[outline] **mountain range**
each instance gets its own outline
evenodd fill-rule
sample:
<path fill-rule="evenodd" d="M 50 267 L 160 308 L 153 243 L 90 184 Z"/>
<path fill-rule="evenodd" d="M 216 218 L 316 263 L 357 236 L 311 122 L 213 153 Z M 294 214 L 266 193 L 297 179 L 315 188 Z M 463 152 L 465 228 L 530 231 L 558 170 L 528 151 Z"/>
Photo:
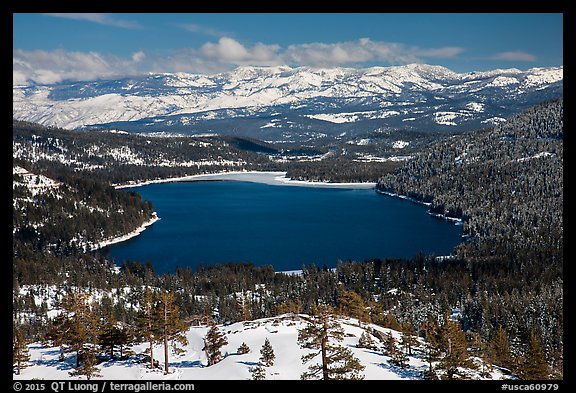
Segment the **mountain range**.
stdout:
<path fill-rule="evenodd" d="M 386 132 L 399 129 L 450 133 L 490 127 L 534 104 L 561 97 L 563 93 L 563 67 L 534 68 L 524 71 L 516 69 L 502 69 L 480 72 L 457 73 L 441 66 L 418 64 L 388 67 L 315 69 L 304 67 L 240 67 L 232 71 L 216 74 L 162 73 L 108 80 L 66 82 L 52 85 L 13 86 L 13 119 L 72 129 L 103 128 L 143 133 L 241 135 L 274 142 L 302 142 L 329 136 L 355 136 L 368 132 Z"/>

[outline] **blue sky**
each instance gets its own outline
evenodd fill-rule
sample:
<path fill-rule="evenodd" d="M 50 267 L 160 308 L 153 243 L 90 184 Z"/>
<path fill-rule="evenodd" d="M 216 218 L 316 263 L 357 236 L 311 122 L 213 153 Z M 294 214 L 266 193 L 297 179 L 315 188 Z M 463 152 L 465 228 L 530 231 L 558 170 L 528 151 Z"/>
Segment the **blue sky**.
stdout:
<path fill-rule="evenodd" d="M 563 15 L 559 13 L 408 13 L 317 13 L 237 14 L 177 13 L 48 14 L 14 13 L 13 18 L 13 83 L 52 83 L 64 80 L 86 80 L 115 77 L 150 72 L 181 72 L 212 73 L 225 71 L 238 66 L 273 66 L 280 65 L 322 67 L 363 67 L 401 65 L 415 62 L 445 66 L 457 72 L 481 71 L 498 68 L 527 68 L 563 65 Z"/>

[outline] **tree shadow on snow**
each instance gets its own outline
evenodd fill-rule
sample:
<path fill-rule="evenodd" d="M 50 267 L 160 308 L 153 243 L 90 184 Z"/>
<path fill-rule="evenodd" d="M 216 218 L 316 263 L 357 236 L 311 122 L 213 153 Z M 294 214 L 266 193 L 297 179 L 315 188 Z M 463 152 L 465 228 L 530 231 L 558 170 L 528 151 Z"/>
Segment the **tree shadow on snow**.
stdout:
<path fill-rule="evenodd" d="M 170 367 L 184 368 L 201 367 L 205 367 L 200 360 L 191 361 L 189 360 L 182 360 L 184 361 L 174 362 L 170 362 Z"/>
<path fill-rule="evenodd" d="M 30 361 L 32 364 L 44 367 L 53 367 L 59 370 L 70 370 L 74 369 L 75 363 L 75 355 L 72 359 L 68 358 L 61 361 L 57 359 L 43 359 L 43 358 Z"/>
<path fill-rule="evenodd" d="M 238 361 L 240 362 L 236 362 L 242 364 L 249 366 L 256 366 L 260 363 L 256 362 L 244 361 Z"/>
<path fill-rule="evenodd" d="M 372 363 L 380 367 L 390 371 L 394 373 L 403 379 L 422 379 L 422 371 L 416 368 L 412 367 L 403 368 L 386 363 Z"/>

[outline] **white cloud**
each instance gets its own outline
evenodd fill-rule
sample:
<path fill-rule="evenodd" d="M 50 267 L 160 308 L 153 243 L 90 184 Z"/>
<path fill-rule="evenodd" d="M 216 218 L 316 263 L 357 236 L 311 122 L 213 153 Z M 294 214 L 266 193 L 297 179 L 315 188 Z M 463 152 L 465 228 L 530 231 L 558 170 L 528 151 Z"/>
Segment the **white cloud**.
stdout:
<path fill-rule="evenodd" d="M 134 53 L 133 53 L 132 57 L 132 61 L 136 63 L 141 61 L 145 59 L 146 55 L 143 51 L 139 51 Z"/>
<path fill-rule="evenodd" d="M 533 62 L 537 60 L 536 56 L 526 52 L 522 51 L 508 51 L 506 52 L 502 52 L 498 53 L 490 58 L 491 59 L 495 60 L 516 61 L 520 61 Z"/>
<path fill-rule="evenodd" d="M 49 51 L 37 50 L 29 51 L 18 49 L 13 50 L 13 84 L 34 83 L 47 84 L 60 82 L 66 80 L 90 80 L 134 75 L 150 72 L 182 72 L 213 73 L 226 71 L 238 66 L 271 66 L 280 65 L 321 67 L 360 66 L 368 62 L 392 65 L 424 62 L 431 58 L 450 58 L 459 55 L 464 49 L 455 47 L 433 48 L 421 48 L 407 46 L 403 44 L 374 41 L 367 38 L 339 43 L 312 43 L 296 44 L 283 48 L 275 44 L 256 43 L 251 45 L 246 45 L 230 37 L 220 37 L 217 42 L 207 42 L 198 48 L 185 48 L 160 55 L 147 51 L 140 50 L 125 57 L 89 52 L 68 51 L 61 49 Z"/>
<path fill-rule="evenodd" d="M 229 36 L 232 34 L 222 31 L 218 30 L 208 26 L 198 24 L 190 23 L 183 23 L 181 24 L 177 24 L 177 26 L 189 32 L 201 34 L 203 35 L 217 37 Z"/>
<path fill-rule="evenodd" d="M 41 84 L 57 83 L 66 80 L 88 80 L 123 75 L 130 70 L 126 66 L 132 63 L 121 59 L 112 57 L 106 58 L 102 55 L 95 52 L 88 52 L 66 51 L 62 49 L 58 49 L 51 51 L 35 50 L 35 51 L 13 50 L 13 80 L 33 82 Z"/>
<path fill-rule="evenodd" d="M 279 45 L 268 45 L 260 43 L 256 43 L 251 47 L 246 47 L 234 39 L 226 37 L 221 37 L 217 43 L 206 43 L 200 48 L 199 52 L 204 58 L 216 61 L 220 63 L 228 63 L 236 65 L 250 65 L 263 66 L 280 64 L 281 60 L 277 53 L 279 49 Z"/>
<path fill-rule="evenodd" d="M 389 64 L 405 64 L 415 62 L 421 62 L 427 58 L 447 58 L 456 56 L 464 50 L 456 47 L 434 48 L 426 48 L 410 47 L 403 44 L 378 41 L 373 41 L 368 38 L 362 38 L 356 41 L 326 44 L 320 43 L 290 45 L 283 54 L 283 58 L 289 63 L 304 64 L 316 66 L 337 66 L 358 64 L 368 62 L 379 62 Z"/>
<path fill-rule="evenodd" d="M 117 27 L 124 28 L 133 29 L 142 27 L 138 22 L 116 18 L 109 15 L 105 13 L 47 13 L 43 15 L 67 19 L 87 21 L 100 24 Z"/>

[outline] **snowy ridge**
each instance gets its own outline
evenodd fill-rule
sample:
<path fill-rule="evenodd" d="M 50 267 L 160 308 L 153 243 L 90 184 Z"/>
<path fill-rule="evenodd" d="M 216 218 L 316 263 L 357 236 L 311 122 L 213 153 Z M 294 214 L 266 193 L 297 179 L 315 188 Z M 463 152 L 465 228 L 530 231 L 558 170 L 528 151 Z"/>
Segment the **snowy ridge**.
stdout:
<path fill-rule="evenodd" d="M 39 175 L 32 173 L 25 169 L 21 167 L 17 166 L 13 166 L 13 175 L 18 175 L 21 180 L 13 180 L 13 189 L 17 186 L 22 186 L 27 188 L 30 192 L 33 197 L 37 195 L 53 189 L 57 189 L 61 183 L 57 181 L 47 177 L 43 175 Z"/>
<path fill-rule="evenodd" d="M 204 326 L 191 326 L 186 334 L 188 341 L 184 354 L 178 355 L 171 352 L 169 359 L 169 374 L 163 374 L 164 349 L 162 345 L 155 345 L 154 350 L 154 358 L 159 361 L 161 368 L 152 370 L 143 359 L 147 344 L 138 344 L 131 347 L 135 354 L 124 360 L 106 360 L 98 366 L 101 377 L 95 377 L 94 380 L 132 380 L 136 381 L 153 380 L 244 380 L 251 379 L 251 368 L 259 364 L 260 350 L 266 338 L 270 341 L 276 358 L 273 365 L 266 368 L 266 380 L 298 380 L 308 366 L 302 364 L 301 357 L 311 351 L 301 348 L 297 342 L 298 330 L 306 326 L 305 315 L 284 314 L 279 316 L 250 321 L 239 322 L 227 325 L 217 325 L 219 330 L 226 335 L 228 342 L 220 351 L 226 356 L 219 362 L 209 367 L 203 348 L 203 339 L 210 327 Z M 422 379 L 422 372 L 429 368 L 422 351 L 423 340 L 418 338 L 418 344 L 408 358 L 408 367 L 401 368 L 391 363 L 391 358 L 383 353 L 384 345 L 378 337 L 390 333 L 396 340 L 400 340 L 400 332 L 372 324 L 360 323 L 354 318 L 339 317 L 338 321 L 344 329 L 345 335 L 344 341 L 340 344 L 350 349 L 365 367 L 363 374 L 365 380 L 407 380 Z M 25 380 L 36 379 L 62 380 L 71 379 L 69 372 L 73 370 L 76 355 L 68 354 L 64 361 L 57 361 L 61 350 L 57 347 L 46 347 L 37 342 L 29 345 L 30 359 L 28 367 L 12 378 Z M 469 379 L 505 379 L 510 378 L 497 368 L 483 377 L 480 374 L 481 367 L 477 370 L 465 370 Z M 376 344 L 376 349 L 358 348 L 358 342 L 360 337 L 364 332 L 368 333 Z M 250 353 L 238 354 L 238 348 L 244 341 L 250 348 Z M 481 365 L 481 359 L 473 358 L 476 364 Z M 315 358 L 313 362 L 320 361 Z"/>
<path fill-rule="evenodd" d="M 522 101 L 542 101 L 562 94 L 563 67 L 535 68 L 524 71 L 513 69 L 459 74 L 443 67 L 420 64 L 412 64 L 404 66 L 375 67 L 363 69 L 343 68 L 326 69 L 278 67 L 241 67 L 229 72 L 211 75 L 181 73 L 148 75 L 109 81 L 77 82 L 54 85 L 13 86 L 13 118 L 71 129 L 94 125 L 111 125 L 132 122 L 162 132 L 175 125 L 190 126 L 220 119 L 262 115 L 261 129 L 289 127 L 286 116 L 297 113 L 301 123 L 312 120 L 334 123 L 351 123 L 366 120 L 385 122 L 421 119 L 440 126 L 469 121 L 468 117 L 482 121 L 502 115 L 499 103 L 515 99 Z M 446 118 L 441 113 L 455 113 L 463 119 Z"/>

